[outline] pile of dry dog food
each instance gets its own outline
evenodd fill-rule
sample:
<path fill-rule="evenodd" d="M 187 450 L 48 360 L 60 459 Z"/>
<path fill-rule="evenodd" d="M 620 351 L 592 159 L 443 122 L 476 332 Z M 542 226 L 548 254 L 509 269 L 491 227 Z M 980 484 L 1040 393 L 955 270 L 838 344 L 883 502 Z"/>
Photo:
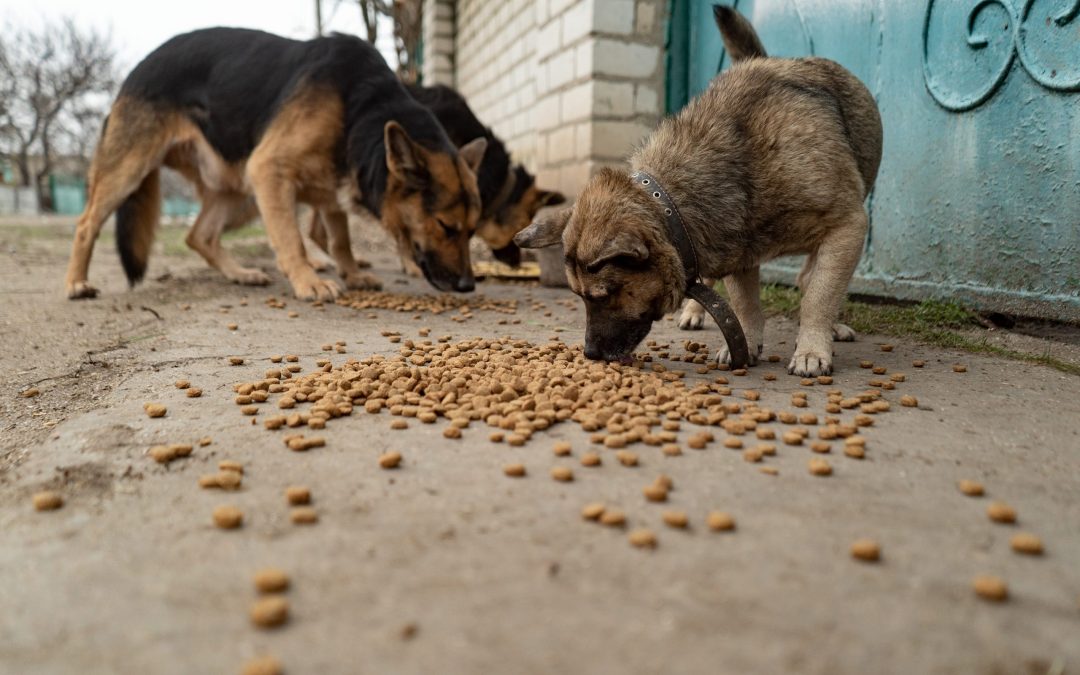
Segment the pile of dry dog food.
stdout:
<path fill-rule="evenodd" d="M 418 295 L 388 292 L 352 291 L 344 294 L 336 300 L 336 304 L 358 310 L 384 309 L 407 313 L 427 312 L 436 315 L 455 310 L 468 315 L 477 309 L 505 314 L 515 314 L 519 303 L 515 300 L 509 301 L 493 300 L 480 295 L 465 296 L 446 294 L 422 294 Z"/>

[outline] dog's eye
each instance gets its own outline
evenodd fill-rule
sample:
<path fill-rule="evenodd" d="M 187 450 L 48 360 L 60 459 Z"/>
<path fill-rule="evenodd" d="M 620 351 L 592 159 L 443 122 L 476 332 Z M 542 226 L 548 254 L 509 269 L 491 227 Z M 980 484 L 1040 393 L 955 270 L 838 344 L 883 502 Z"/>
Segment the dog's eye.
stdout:
<path fill-rule="evenodd" d="M 643 261 L 630 255 L 620 255 L 594 262 L 586 267 L 586 271 L 591 274 L 595 274 L 608 265 L 613 265 L 622 269 L 635 270 L 642 269 L 644 266 Z"/>
<path fill-rule="evenodd" d="M 456 234 L 457 230 L 455 227 L 453 227 L 440 219 L 436 218 L 436 219 L 443 231 L 447 236 L 452 236 Z"/>

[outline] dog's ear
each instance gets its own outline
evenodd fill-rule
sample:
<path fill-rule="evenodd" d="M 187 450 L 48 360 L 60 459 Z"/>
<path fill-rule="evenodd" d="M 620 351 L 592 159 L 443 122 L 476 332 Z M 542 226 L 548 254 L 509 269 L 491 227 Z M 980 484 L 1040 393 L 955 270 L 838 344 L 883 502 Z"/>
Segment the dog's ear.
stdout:
<path fill-rule="evenodd" d="M 514 237 L 514 243 L 523 248 L 542 248 L 561 243 L 563 233 L 572 214 L 572 209 L 568 208 L 551 212 L 537 216 L 531 224 Z"/>
<path fill-rule="evenodd" d="M 555 191 L 549 191 L 541 190 L 538 197 L 537 203 L 539 207 L 555 206 L 565 203 L 566 199 L 562 193 Z"/>
<path fill-rule="evenodd" d="M 384 128 L 384 138 L 387 166 L 390 172 L 403 179 L 408 183 L 417 186 L 424 184 L 427 179 L 427 171 L 424 152 L 409 136 L 402 126 L 395 121 L 391 120 L 387 122 Z"/>
<path fill-rule="evenodd" d="M 597 269 L 616 259 L 623 259 L 635 263 L 643 262 L 649 258 L 648 248 L 640 238 L 628 232 L 621 232 L 608 240 L 592 261 L 587 262 L 586 269 Z"/>
<path fill-rule="evenodd" d="M 477 172 L 483 158 L 488 143 L 486 138 L 482 137 L 478 137 L 460 148 L 459 154 L 473 172 Z"/>

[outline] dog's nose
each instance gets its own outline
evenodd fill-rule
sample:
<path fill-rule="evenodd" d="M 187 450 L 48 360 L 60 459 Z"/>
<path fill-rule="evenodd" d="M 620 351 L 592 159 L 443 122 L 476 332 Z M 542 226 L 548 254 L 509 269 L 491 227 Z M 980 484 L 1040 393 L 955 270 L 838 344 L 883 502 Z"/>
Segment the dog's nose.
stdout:
<path fill-rule="evenodd" d="M 594 360 L 602 360 L 603 356 L 602 351 L 596 346 L 587 344 L 585 347 L 584 354 L 587 359 Z"/>
<path fill-rule="evenodd" d="M 458 278 L 453 289 L 458 292 L 472 292 L 475 288 L 475 282 L 473 276 Z"/>

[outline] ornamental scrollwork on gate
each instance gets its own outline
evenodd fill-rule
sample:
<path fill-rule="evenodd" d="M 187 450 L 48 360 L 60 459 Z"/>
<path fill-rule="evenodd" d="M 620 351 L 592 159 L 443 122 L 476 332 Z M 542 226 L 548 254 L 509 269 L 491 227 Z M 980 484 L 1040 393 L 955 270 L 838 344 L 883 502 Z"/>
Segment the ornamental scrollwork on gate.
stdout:
<path fill-rule="evenodd" d="M 1024 71 L 1041 86 L 1057 91 L 1080 91 L 1080 0 L 979 0 L 973 4 L 960 0 L 928 0 L 923 29 L 923 74 L 927 89 L 936 102 L 948 110 L 958 112 L 972 109 L 987 101 L 1008 78 L 1015 60 L 1019 61 Z"/>

